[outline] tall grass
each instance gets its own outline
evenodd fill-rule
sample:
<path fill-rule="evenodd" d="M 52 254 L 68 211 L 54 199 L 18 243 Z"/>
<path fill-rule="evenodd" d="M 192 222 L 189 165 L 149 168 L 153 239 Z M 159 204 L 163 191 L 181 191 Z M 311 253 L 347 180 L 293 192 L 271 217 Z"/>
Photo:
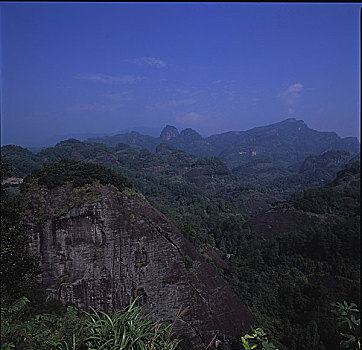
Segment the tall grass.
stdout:
<path fill-rule="evenodd" d="M 91 312 L 82 311 L 72 307 L 68 307 L 66 313 L 62 316 L 47 314 L 37 315 L 30 318 L 24 318 L 22 311 L 28 300 L 23 298 L 11 307 L 1 309 L 1 350 L 16 349 L 53 350 L 175 350 L 181 341 L 173 335 L 173 329 L 175 322 L 186 312 L 181 307 L 172 325 L 153 320 L 153 314 L 144 314 L 142 307 L 138 305 L 138 299 L 133 300 L 127 307 L 122 310 L 111 313 L 107 313 L 91 308 Z"/>
<path fill-rule="evenodd" d="M 87 316 L 84 323 L 84 331 L 87 335 L 83 341 L 88 350 L 121 350 L 125 349 L 130 350 L 173 350 L 177 348 L 179 341 L 173 337 L 172 330 L 174 324 L 166 324 L 157 322 L 152 319 L 152 314 L 143 315 L 141 307 L 137 305 L 137 298 L 131 304 L 123 310 L 115 312 L 110 315 L 104 312 L 98 312 L 92 308 L 92 313 L 86 313 Z"/>

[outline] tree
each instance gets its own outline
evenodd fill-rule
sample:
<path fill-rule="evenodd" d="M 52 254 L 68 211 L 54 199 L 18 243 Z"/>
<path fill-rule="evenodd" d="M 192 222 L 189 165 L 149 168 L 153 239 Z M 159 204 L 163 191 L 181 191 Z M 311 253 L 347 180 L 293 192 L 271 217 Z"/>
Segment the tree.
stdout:
<path fill-rule="evenodd" d="M 21 223 L 21 219 L 20 210 L 21 204 L 19 200 L 15 198 L 10 198 L 6 190 L 1 185 L 1 200 L 0 204 L 1 212 L 1 247 L 0 251 L 1 269 L 0 271 L 1 285 L 0 289 L 1 293 L 1 302 L 6 304 L 13 301 L 23 295 L 28 295 L 29 290 L 35 281 L 35 277 L 39 272 L 38 260 L 28 252 L 28 245 L 30 241 L 25 225 Z M 1 161 L 1 181 L 8 173 L 8 165 Z"/>

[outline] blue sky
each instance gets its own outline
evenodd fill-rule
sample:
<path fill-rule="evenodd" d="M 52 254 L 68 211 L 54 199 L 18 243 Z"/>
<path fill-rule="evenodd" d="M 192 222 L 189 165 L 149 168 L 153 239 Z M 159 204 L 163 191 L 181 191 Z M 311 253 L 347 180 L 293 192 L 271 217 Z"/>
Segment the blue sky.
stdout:
<path fill-rule="evenodd" d="M 10 143 L 36 145 L 55 135 L 68 135 L 76 133 L 113 133 L 126 128 L 140 126 L 161 128 L 168 123 L 182 129 L 190 126 L 204 135 L 233 130 L 243 130 L 280 121 L 290 117 L 304 120 L 309 127 L 323 131 L 335 131 L 341 136 L 359 136 L 360 103 L 359 98 L 360 4 L 341 3 L 143 3 L 1 3 L 1 39 L 2 145 Z"/>

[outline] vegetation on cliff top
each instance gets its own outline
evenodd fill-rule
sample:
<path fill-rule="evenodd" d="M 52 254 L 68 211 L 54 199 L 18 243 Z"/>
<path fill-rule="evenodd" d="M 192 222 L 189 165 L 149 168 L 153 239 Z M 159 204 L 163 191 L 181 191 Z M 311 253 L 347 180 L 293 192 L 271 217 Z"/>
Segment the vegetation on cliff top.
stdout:
<path fill-rule="evenodd" d="M 37 179 L 39 184 L 45 186 L 50 189 L 61 186 L 67 182 L 72 182 L 73 187 L 81 187 L 87 184 L 91 184 L 95 181 L 99 181 L 100 183 L 105 185 L 110 184 L 116 187 L 121 193 L 126 187 L 130 188 L 134 187 L 131 182 L 120 174 L 115 172 L 110 169 L 98 164 L 68 160 L 63 160 L 56 163 L 48 163 L 25 178 L 23 184 L 24 187 L 35 179 Z"/>

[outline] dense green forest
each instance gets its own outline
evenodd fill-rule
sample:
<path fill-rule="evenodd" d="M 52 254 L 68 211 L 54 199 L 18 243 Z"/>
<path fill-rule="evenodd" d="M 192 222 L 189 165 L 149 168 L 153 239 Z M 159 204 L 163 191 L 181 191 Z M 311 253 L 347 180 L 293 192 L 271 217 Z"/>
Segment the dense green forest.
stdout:
<path fill-rule="evenodd" d="M 40 185 L 44 185 L 50 189 L 60 186 L 67 182 L 71 182 L 74 187 L 79 187 L 98 181 L 102 184 L 110 184 L 116 187 L 119 191 L 123 191 L 127 187 L 134 187 L 128 180 L 118 173 L 115 172 L 98 164 L 83 162 L 78 162 L 70 160 L 63 160 L 57 163 L 47 163 L 41 168 L 32 172 L 29 176 L 26 177 L 22 185 L 22 189 L 26 188 L 27 185 L 36 179 Z"/>
<path fill-rule="evenodd" d="M 133 187 L 145 196 L 148 201 L 168 217 L 229 283 L 252 312 L 256 319 L 279 349 L 339 349 L 341 338 L 336 326 L 336 317 L 331 311 L 331 303 L 346 300 L 360 308 L 360 161 L 349 164 L 326 186 L 307 188 L 308 180 L 302 189 L 283 200 L 283 184 L 279 182 L 270 183 L 267 187 L 263 182 L 249 186 L 242 185 L 218 158 L 200 158 L 175 149 L 169 145 L 160 145 L 155 153 L 145 150 L 137 151 L 124 144 L 119 144 L 113 148 L 100 144 L 83 143 L 76 140 L 66 140 L 52 148 L 45 149 L 35 156 L 17 146 L 6 146 L 2 151 L 5 160 L 9 162 L 9 175 L 23 177 L 31 173 L 23 182 L 23 189 L 34 179 L 51 188 L 70 180 L 75 187 L 97 180 L 112 184 L 121 190 L 125 187 Z M 1 259 L 7 273 L 2 276 L 2 303 L 7 307 L 21 297 L 26 296 L 40 304 L 40 295 L 33 278 L 37 272 L 36 260 L 26 253 L 27 238 L 25 228 L 21 226 L 22 192 L 3 189 L 2 194 L 2 238 Z M 310 214 L 323 215 L 328 213 L 328 220 L 297 230 L 266 238 L 262 234 L 254 235 L 245 226 L 250 217 L 263 209 L 257 206 L 266 205 L 259 197 L 267 198 L 267 207 L 284 206 Z M 227 269 L 208 256 L 206 251 L 211 247 L 228 263 Z M 291 181 L 290 188 L 300 189 L 296 184 L 301 182 L 301 174 L 296 177 L 285 177 Z M 15 189 L 10 185 L 4 185 L 8 189 Z M 49 311 L 49 305 L 42 308 Z"/>

